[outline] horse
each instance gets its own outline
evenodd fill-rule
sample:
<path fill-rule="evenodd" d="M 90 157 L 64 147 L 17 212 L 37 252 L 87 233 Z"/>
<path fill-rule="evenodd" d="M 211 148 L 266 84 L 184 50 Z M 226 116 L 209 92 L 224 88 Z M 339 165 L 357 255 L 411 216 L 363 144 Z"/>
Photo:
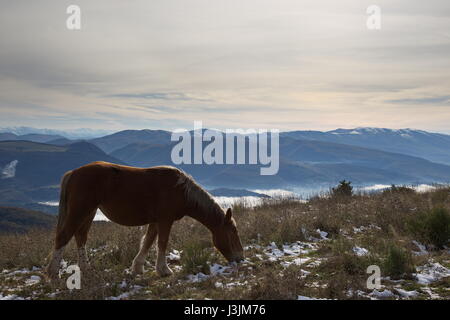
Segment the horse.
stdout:
<path fill-rule="evenodd" d="M 181 170 L 170 166 L 160 166 L 145 168 L 138 168 L 99 161 L 91 163 L 65 173 L 61 182 L 61 187 L 58 218 L 53 251 L 49 254 L 49 262 L 46 268 L 46 273 L 49 279 L 57 279 L 64 248 L 74 235 L 78 252 L 78 263 L 81 271 L 89 266 L 85 247 L 89 230 L 97 210 L 100 209 L 109 220 L 124 226 L 148 226 L 145 234 L 142 238 L 138 254 L 134 258 L 131 268 L 132 274 L 142 274 L 144 270 L 144 262 L 153 243 L 157 237 L 158 248 L 156 263 L 156 271 L 159 276 L 168 276 L 173 273 L 166 263 L 166 252 L 170 231 L 174 222 L 186 216 L 190 216 L 208 228 L 212 235 L 213 244 L 229 263 L 243 261 L 244 255 L 235 220 L 230 209 L 224 211 L 208 192 L 195 182 L 193 178 Z"/>

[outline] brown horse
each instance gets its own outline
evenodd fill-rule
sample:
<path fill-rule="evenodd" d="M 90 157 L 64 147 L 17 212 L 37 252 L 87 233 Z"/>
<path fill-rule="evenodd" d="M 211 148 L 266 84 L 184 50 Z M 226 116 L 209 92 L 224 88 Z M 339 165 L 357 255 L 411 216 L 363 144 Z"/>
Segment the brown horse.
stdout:
<path fill-rule="evenodd" d="M 60 196 L 59 211 L 54 250 L 46 270 L 49 277 L 53 279 L 57 277 L 64 247 L 75 235 L 79 258 L 79 265 L 82 269 L 87 266 L 85 247 L 88 232 L 98 208 L 112 221 L 122 225 L 131 226 L 148 225 L 146 233 L 142 239 L 139 252 L 133 261 L 132 270 L 135 274 L 143 273 L 143 265 L 154 240 L 158 235 L 158 250 L 156 270 L 161 277 L 172 274 L 171 269 L 167 266 L 165 253 L 172 224 L 186 215 L 198 220 L 211 231 L 214 245 L 229 262 L 243 260 L 243 250 L 231 210 L 224 211 L 205 190 L 201 187 L 189 176 L 177 168 L 166 166 L 146 168 L 137 168 L 102 162 L 95 162 L 66 173 L 62 179 Z"/>

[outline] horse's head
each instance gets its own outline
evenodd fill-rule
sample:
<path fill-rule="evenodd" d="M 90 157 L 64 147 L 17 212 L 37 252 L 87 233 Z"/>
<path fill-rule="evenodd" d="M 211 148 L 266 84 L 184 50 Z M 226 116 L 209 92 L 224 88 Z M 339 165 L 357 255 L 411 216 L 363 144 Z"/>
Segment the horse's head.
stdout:
<path fill-rule="evenodd" d="M 232 216 L 232 212 L 231 209 L 228 209 L 225 215 L 224 221 L 222 225 L 218 228 L 217 228 L 213 234 L 213 241 L 215 246 L 223 255 L 229 262 L 241 262 L 244 258 L 243 249 L 241 243 L 238 233 L 235 220 Z"/>

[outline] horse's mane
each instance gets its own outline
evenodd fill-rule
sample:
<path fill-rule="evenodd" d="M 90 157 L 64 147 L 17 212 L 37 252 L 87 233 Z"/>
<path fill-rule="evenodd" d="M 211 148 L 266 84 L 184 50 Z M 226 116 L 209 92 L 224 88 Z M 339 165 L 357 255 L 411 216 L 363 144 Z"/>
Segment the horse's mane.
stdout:
<path fill-rule="evenodd" d="M 181 186 L 183 189 L 186 201 L 188 202 L 188 206 L 195 210 L 200 211 L 195 213 L 197 215 L 202 214 L 204 218 L 211 221 L 215 219 L 217 223 L 222 223 L 224 218 L 223 210 L 220 206 L 208 192 L 197 183 L 194 181 L 193 177 L 181 170 L 179 176 L 176 186 Z"/>

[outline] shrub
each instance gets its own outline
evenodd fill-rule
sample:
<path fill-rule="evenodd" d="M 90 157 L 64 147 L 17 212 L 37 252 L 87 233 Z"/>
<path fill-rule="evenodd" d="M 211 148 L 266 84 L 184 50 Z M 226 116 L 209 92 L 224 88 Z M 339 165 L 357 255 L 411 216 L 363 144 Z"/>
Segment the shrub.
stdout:
<path fill-rule="evenodd" d="M 414 268 L 411 255 L 405 250 L 399 247 L 391 244 L 388 248 L 388 252 L 384 264 L 383 273 L 390 276 L 394 279 L 397 279 L 406 274 L 407 275 L 411 274 L 414 270 Z"/>
<path fill-rule="evenodd" d="M 450 215 L 447 209 L 441 208 L 436 208 L 432 211 L 428 217 L 426 225 L 429 240 L 437 247 L 441 248 L 449 242 L 450 236 Z"/>
<path fill-rule="evenodd" d="M 431 200 L 434 206 L 441 206 L 445 204 L 448 200 L 450 193 L 450 189 L 448 188 L 441 188 L 443 189 L 438 189 L 431 193 Z"/>
<path fill-rule="evenodd" d="M 351 182 L 349 181 L 344 180 L 340 181 L 338 186 L 334 188 L 332 188 L 331 192 L 332 196 L 337 197 L 351 197 L 353 194 L 353 186 L 351 186 Z"/>
<path fill-rule="evenodd" d="M 354 253 L 352 249 L 354 245 L 350 240 L 343 238 L 338 238 L 331 246 L 333 256 L 319 266 L 319 270 L 332 273 L 336 272 L 340 272 L 345 275 L 350 276 L 365 275 L 368 266 L 374 264 L 378 263 L 377 259 L 371 255 L 363 256 L 359 256 Z"/>
<path fill-rule="evenodd" d="M 420 238 L 424 241 L 430 243 L 439 248 L 441 248 L 449 242 L 450 238 L 450 214 L 447 209 L 437 207 L 426 213 L 418 215 L 417 217 L 409 221 L 409 227 L 413 234 L 414 234 Z"/>

